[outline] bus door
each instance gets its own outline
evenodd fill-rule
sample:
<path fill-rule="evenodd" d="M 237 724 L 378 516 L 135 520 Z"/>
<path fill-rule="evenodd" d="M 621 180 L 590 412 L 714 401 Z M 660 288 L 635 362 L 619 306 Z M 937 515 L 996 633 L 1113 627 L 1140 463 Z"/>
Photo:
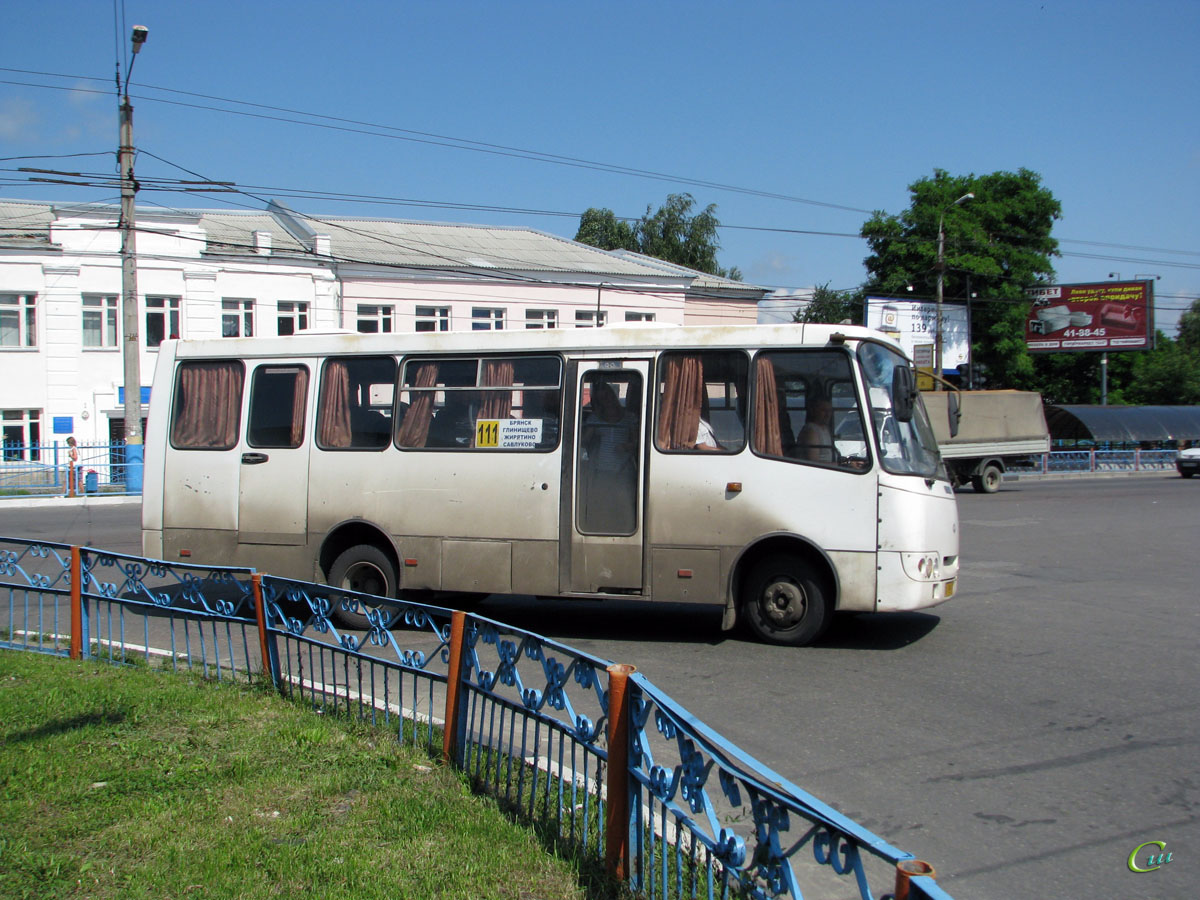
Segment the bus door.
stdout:
<path fill-rule="evenodd" d="M 563 593 L 640 593 L 643 588 L 643 546 L 646 402 L 650 360 L 580 361 L 576 373 L 571 459 L 564 466 L 563 509 L 560 588 Z"/>
<path fill-rule="evenodd" d="M 240 447 L 238 510 L 238 542 L 244 544 L 302 545 L 305 541 L 307 524 L 308 469 L 308 437 L 305 433 L 310 375 L 308 367 L 298 363 L 269 363 L 256 366 L 250 375 L 249 404 L 246 429 Z"/>

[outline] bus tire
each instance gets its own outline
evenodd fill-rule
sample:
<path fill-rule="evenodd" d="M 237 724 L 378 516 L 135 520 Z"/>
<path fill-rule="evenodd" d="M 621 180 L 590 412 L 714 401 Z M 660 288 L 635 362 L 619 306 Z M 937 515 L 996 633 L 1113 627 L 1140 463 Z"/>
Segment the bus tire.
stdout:
<path fill-rule="evenodd" d="M 397 596 L 398 581 L 395 568 L 387 554 L 374 545 L 360 544 L 348 548 L 337 557 L 330 569 L 328 583 L 334 587 L 384 597 L 393 598 Z M 336 607 L 331 614 L 335 622 L 347 628 L 364 630 L 370 627 L 365 614 L 349 612 Z"/>
<path fill-rule="evenodd" d="M 755 636 L 767 643 L 792 646 L 804 646 L 817 640 L 828 626 L 832 618 L 832 600 L 820 579 L 815 576 L 810 566 L 790 555 L 777 554 L 765 558 L 754 567 L 745 583 L 742 607 L 743 615 Z"/>
<path fill-rule="evenodd" d="M 996 464 L 987 464 L 980 473 L 972 479 L 972 485 L 976 492 L 989 494 L 997 492 L 1002 482 L 1002 470 Z"/>

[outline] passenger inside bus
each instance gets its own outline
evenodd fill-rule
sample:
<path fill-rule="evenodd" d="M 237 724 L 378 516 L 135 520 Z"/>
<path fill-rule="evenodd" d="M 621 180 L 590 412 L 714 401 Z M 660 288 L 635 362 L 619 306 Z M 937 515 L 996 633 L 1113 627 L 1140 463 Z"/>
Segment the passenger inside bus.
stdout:
<path fill-rule="evenodd" d="M 813 461 L 831 463 L 835 461 L 834 446 L 832 430 L 833 406 L 829 398 L 820 395 L 808 398 L 805 423 L 797 434 L 796 447 L 798 455 L 802 458 Z"/>
<path fill-rule="evenodd" d="M 440 448 L 469 447 L 474 433 L 474 424 L 471 407 L 471 392 L 461 391 L 447 391 L 445 405 L 436 413 L 430 425 L 425 447 Z"/>

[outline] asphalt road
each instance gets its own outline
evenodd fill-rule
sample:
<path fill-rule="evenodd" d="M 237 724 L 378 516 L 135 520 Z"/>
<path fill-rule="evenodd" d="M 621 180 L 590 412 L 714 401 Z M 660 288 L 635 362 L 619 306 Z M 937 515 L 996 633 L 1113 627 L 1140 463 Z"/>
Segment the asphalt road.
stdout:
<path fill-rule="evenodd" d="M 1200 880 L 1200 832 L 1195 811 L 1200 800 L 1200 719 L 1197 715 L 1200 633 L 1196 580 L 1200 540 L 1200 480 L 1147 475 L 1138 477 L 1008 484 L 996 495 L 959 494 L 963 564 L 960 595 L 942 607 L 920 614 L 847 617 L 817 646 L 799 650 L 766 646 L 719 632 L 719 612 L 696 606 L 573 603 L 492 597 L 476 611 L 617 661 L 631 663 L 697 716 L 770 767 L 900 847 L 935 865 L 941 885 L 959 900 L 991 898 L 1189 897 Z M 0 509 L 0 534 L 93 545 L 120 552 L 139 553 L 136 506 Z M 1151 840 L 1134 861 L 1144 869 L 1148 853 L 1171 852 L 1171 861 L 1152 871 L 1135 874 L 1128 866 L 1131 850 Z"/>

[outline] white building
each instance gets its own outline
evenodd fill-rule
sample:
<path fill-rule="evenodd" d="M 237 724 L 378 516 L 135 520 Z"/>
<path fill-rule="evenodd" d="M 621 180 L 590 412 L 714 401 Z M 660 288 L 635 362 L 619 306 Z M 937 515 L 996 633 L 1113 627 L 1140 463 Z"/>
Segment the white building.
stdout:
<path fill-rule="evenodd" d="M 159 344 L 167 338 L 289 334 L 307 329 L 397 332 L 593 326 L 638 321 L 692 324 L 755 322 L 757 302 L 767 291 L 633 254 L 605 251 L 529 229 L 341 217 L 308 217 L 274 203 L 262 212 L 137 210 L 137 268 L 141 389 L 144 411 Z M 51 444 L 73 434 L 82 445 L 122 440 L 124 421 L 119 207 L 108 205 L 58 205 L 0 200 L 0 410 L 5 445 Z"/>

